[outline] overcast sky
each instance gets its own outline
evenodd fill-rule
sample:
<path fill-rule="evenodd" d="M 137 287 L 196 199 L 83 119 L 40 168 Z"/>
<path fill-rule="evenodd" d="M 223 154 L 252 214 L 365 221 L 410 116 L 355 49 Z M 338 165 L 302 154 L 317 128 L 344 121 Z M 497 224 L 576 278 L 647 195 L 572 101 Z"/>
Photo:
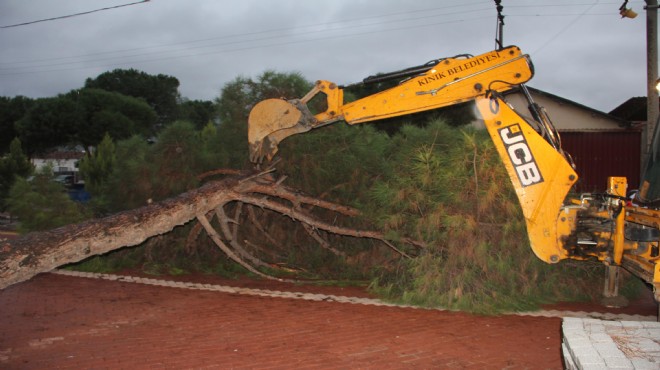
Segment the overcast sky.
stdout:
<path fill-rule="evenodd" d="M 493 0 L 156 0 L 67 18 L 12 27 L 7 26 L 128 4 L 140 0 L 0 0 L 0 87 L 0 96 L 48 97 L 82 87 L 86 79 L 117 68 L 134 68 L 152 74 L 165 74 L 179 78 L 181 95 L 186 98 L 211 100 L 218 96 L 223 85 L 239 76 L 254 77 L 269 69 L 281 72 L 299 72 L 310 81 L 322 79 L 344 84 L 356 82 L 369 75 L 421 64 L 433 59 L 461 54 L 480 54 L 495 48 L 496 12 Z M 646 96 L 646 34 L 644 1 L 629 1 L 628 6 L 640 14 L 636 19 L 621 19 L 617 12 L 623 0 L 502 0 L 505 18 L 504 45 L 517 45 L 533 59 L 536 73 L 528 85 L 607 113 L 632 96 Z"/>

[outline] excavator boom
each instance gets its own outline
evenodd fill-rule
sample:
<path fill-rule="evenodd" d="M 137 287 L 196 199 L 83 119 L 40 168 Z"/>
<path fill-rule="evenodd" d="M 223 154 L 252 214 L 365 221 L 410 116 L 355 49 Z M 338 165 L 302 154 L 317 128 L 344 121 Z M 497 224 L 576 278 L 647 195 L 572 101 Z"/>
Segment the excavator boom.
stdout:
<path fill-rule="evenodd" d="M 567 158 L 558 151 L 527 122 L 501 99 L 491 96 L 491 98 L 477 98 L 476 106 L 482 117 L 493 142 L 503 162 L 516 193 L 525 219 L 531 248 L 540 259 L 548 263 L 554 263 L 570 257 L 563 238 L 575 225 L 576 219 L 574 210 L 569 207 L 564 207 L 565 198 L 578 177 Z"/>
<path fill-rule="evenodd" d="M 410 72 L 403 74 L 407 79 L 394 87 L 349 103 L 344 103 L 344 89 L 329 81 L 318 81 L 310 92 L 304 97 L 298 100 L 269 99 L 258 103 L 251 111 L 248 121 L 248 135 L 251 161 L 260 162 L 266 157 L 269 161 L 276 154 L 278 144 L 286 137 L 341 120 L 350 124 L 354 124 L 372 121 L 440 108 L 471 100 L 485 95 L 487 91 L 503 91 L 526 82 L 533 77 L 533 66 L 528 56 L 523 54 L 517 46 L 511 46 L 476 56 L 460 56 L 441 59 L 423 68 L 417 68 Z M 306 104 L 319 93 L 325 95 L 327 108 L 324 112 L 313 114 L 307 108 Z"/>

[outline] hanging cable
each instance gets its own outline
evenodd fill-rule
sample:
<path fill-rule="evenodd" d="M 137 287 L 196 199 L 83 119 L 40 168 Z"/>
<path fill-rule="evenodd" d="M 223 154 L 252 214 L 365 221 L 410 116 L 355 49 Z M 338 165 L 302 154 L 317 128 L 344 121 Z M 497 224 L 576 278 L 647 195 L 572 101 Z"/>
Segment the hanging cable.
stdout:
<path fill-rule="evenodd" d="M 143 3 L 150 1 L 151 0 L 142 0 L 142 1 L 126 4 L 109 7 L 102 8 L 89 11 L 83 12 L 62 16 L 55 17 L 39 20 L 10 25 L 0 26 L 1 29 L 28 25 L 43 22 L 56 20 L 75 17 L 78 16 L 85 15 L 97 12 L 119 8 L 124 7 L 135 5 Z"/>

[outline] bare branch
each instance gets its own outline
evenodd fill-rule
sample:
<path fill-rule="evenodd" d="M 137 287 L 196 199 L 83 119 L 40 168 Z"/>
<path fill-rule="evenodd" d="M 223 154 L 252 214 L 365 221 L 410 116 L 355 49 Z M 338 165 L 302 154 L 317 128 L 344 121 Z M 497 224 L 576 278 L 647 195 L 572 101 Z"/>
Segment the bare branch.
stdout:
<path fill-rule="evenodd" d="M 227 216 L 224 210 L 223 205 L 219 205 L 221 206 L 216 207 L 215 212 L 218 217 L 218 220 L 220 225 L 220 229 L 225 238 L 234 249 L 241 257 L 250 260 L 254 264 L 258 266 L 269 266 L 259 259 L 255 257 L 246 251 L 238 241 L 232 237 L 232 232 L 229 227 L 228 223 L 229 221 Z"/>
<path fill-rule="evenodd" d="M 358 238 L 368 238 L 380 240 L 398 253 L 405 257 L 410 258 L 410 256 L 404 252 L 396 248 L 390 242 L 385 242 L 386 240 L 382 234 L 374 231 L 364 231 L 347 228 L 331 225 L 304 214 L 294 209 L 286 207 L 273 201 L 246 195 L 240 199 L 246 203 L 253 204 L 253 205 L 269 209 L 290 217 L 295 220 L 306 223 L 316 228 L 322 229 L 336 234 L 355 237 Z"/>
<path fill-rule="evenodd" d="M 280 249 L 282 249 L 282 247 L 279 242 L 274 239 L 265 229 L 261 223 L 260 223 L 258 218 L 255 214 L 254 211 L 254 207 L 247 207 L 248 212 L 248 216 L 250 220 L 269 242 Z"/>
<path fill-rule="evenodd" d="M 225 175 L 238 176 L 244 173 L 240 170 L 230 169 L 216 169 L 214 170 L 205 172 L 197 176 L 197 180 L 202 181 L 209 177 L 211 177 L 217 175 Z"/>
<path fill-rule="evenodd" d="M 249 271 L 257 275 L 271 280 L 282 281 L 294 282 L 294 281 L 286 279 L 277 278 L 270 275 L 265 274 L 251 266 L 230 250 L 222 241 L 219 235 L 211 225 L 207 218 L 202 214 L 197 215 L 197 219 L 202 225 L 207 233 L 218 247 L 231 259 L 245 268 Z"/>
<path fill-rule="evenodd" d="M 346 253 L 335 248 L 331 246 L 329 242 L 322 238 L 319 234 L 313 227 L 308 224 L 303 222 L 302 225 L 305 230 L 313 239 L 317 241 L 321 247 L 329 251 L 338 256 L 346 257 Z"/>
<path fill-rule="evenodd" d="M 264 194 L 284 199 L 294 203 L 298 203 L 307 204 L 334 211 L 338 213 L 353 217 L 357 216 L 361 213 L 354 208 L 330 202 L 304 195 L 298 191 L 291 189 L 288 187 L 283 185 L 277 186 L 271 186 L 257 185 L 252 188 L 252 192 Z"/>

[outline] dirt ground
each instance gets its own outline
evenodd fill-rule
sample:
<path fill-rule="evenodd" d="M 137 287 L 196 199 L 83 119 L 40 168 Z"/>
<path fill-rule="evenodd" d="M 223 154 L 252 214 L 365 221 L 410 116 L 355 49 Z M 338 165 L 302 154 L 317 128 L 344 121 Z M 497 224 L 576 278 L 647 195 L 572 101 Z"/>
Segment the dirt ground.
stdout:
<path fill-rule="evenodd" d="M 149 368 L 290 369 L 470 369 L 561 369 L 561 319 L 512 316 L 483 317 L 461 313 L 394 307 L 373 306 L 323 301 L 319 302 L 184 289 L 48 274 L 42 274 L 28 281 L 0 291 L 0 369 L 138 369 Z M 180 280 L 257 288 L 369 297 L 362 288 L 315 287 L 251 280 L 230 281 L 206 276 L 182 276 Z M 647 297 L 627 310 L 646 315 L 654 315 L 658 307 Z"/>

